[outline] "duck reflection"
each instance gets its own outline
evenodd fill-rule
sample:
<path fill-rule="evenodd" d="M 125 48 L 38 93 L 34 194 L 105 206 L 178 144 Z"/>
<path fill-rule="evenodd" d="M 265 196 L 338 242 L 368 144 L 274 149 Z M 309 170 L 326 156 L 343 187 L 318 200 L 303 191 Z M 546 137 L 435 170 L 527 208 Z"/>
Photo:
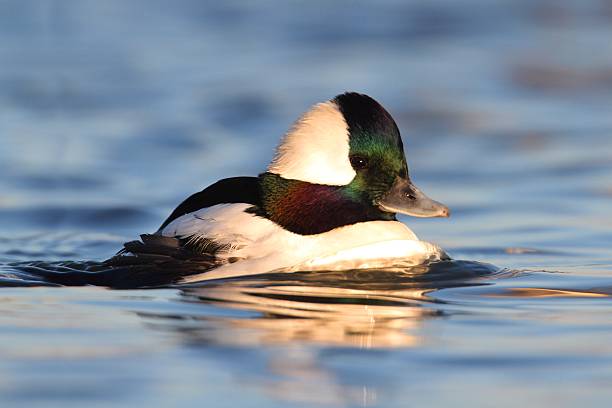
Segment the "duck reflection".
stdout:
<path fill-rule="evenodd" d="M 141 314 L 151 325 L 179 330 L 191 344 L 217 344 L 239 346 L 292 344 L 299 342 L 321 345 L 366 348 L 412 347 L 420 343 L 416 330 L 422 320 L 442 316 L 446 313 L 435 306 L 441 302 L 428 296 L 430 292 L 444 288 L 485 284 L 482 278 L 498 272 L 497 268 L 486 264 L 463 261 L 446 261 L 410 268 L 390 268 L 383 270 L 366 270 L 319 272 L 306 272 L 260 275 L 232 280 L 214 281 L 198 286 L 182 289 L 181 298 L 185 303 L 207 305 L 206 315 L 172 316 Z"/>
<path fill-rule="evenodd" d="M 273 285 L 263 286 L 261 280 L 252 282 L 228 283 L 218 286 L 186 290 L 183 295 L 192 301 L 205 302 L 218 307 L 259 312 L 259 316 L 255 318 L 225 318 L 218 331 L 210 329 L 203 333 L 207 341 L 238 343 L 243 345 L 303 342 L 364 348 L 379 347 L 403 347 L 415 345 L 419 340 L 410 333 L 422 318 L 437 315 L 437 311 L 422 307 L 417 301 L 427 301 L 426 294 L 428 290 L 420 289 L 371 290 L 336 287 L 324 287 L 313 285 L 297 285 L 293 282 L 278 282 Z M 238 331 L 247 332 L 240 336 L 234 336 Z"/>
<path fill-rule="evenodd" d="M 380 392 L 392 386 L 385 379 L 387 374 L 372 366 L 386 355 L 381 350 L 415 347 L 425 342 L 420 327 L 424 320 L 445 316 L 442 303 L 429 295 L 437 289 L 485 284 L 485 279 L 501 271 L 492 266 L 473 262 L 449 261 L 417 267 L 396 269 L 272 274 L 206 283 L 200 286 L 181 289 L 180 300 L 188 313 L 165 315 L 140 312 L 141 316 L 151 328 L 173 333 L 184 348 L 197 351 L 203 366 L 222 367 L 223 371 L 229 372 L 241 388 L 250 389 L 279 401 L 306 405 L 351 406 L 374 406 L 385 402 L 379 400 Z"/>

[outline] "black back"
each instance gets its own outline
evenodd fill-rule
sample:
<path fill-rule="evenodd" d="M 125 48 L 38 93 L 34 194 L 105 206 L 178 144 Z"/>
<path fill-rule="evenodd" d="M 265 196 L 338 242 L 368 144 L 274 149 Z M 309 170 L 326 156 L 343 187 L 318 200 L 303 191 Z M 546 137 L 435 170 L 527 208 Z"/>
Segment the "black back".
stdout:
<path fill-rule="evenodd" d="M 220 204 L 237 203 L 242 203 L 251 204 L 257 206 L 261 206 L 261 191 L 258 177 L 234 177 L 220 180 L 201 191 L 192 195 L 180 204 L 161 225 L 158 231 L 161 230 L 174 220 L 186 214 L 205 208 Z"/>

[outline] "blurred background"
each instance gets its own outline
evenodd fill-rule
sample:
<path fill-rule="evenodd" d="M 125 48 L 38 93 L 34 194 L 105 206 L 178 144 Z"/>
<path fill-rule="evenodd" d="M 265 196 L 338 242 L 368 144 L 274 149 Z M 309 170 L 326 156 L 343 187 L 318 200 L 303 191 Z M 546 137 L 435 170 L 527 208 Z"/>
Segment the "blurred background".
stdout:
<path fill-rule="evenodd" d="M 265 169 L 277 142 L 293 121 L 312 104 L 350 89 L 372 95 L 392 113 L 401 129 L 413 178 L 429 195 L 449 205 L 454 213 L 450 220 L 406 220 L 423 238 L 443 245 L 455 256 L 495 261 L 509 248 L 580 253 L 599 258 L 598 250 L 612 243 L 610 211 L 612 162 L 612 4 L 609 0 L 578 1 L 510 0 L 327 2 L 77 1 L 0 2 L 0 236 L 9 241 L 0 252 L 2 259 L 105 258 L 123 241 L 153 230 L 182 199 L 222 177 L 257 174 Z M 526 266 L 511 259 L 503 258 L 513 266 Z"/>
<path fill-rule="evenodd" d="M 2 285 L 28 285 L 6 263 L 35 261 L 104 260 L 140 233 L 155 231 L 173 208 L 186 197 L 223 177 L 258 174 L 265 169 L 282 134 L 307 107 L 348 90 L 367 93 L 385 105 L 401 128 L 413 180 L 429 195 L 452 208 L 451 219 L 403 219 L 422 239 L 439 244 L 456 259 L 483 261 L 508 269 L 472 287 L 417 279 L 382 283 L 371 277 L 323 288 L 288 275 L 285 290 L 301 296 L 277 296 L 281 282 L 240 282 L 195 290 L 112 291 L 93 288 L 2 288 L 0 307 L 0 401 L 3 406 L 122 407 L 136 402 L 153 406 L 309 407 L 314 406 L 481 406 L 607 406 L 612 396 L 611 282 L 612 268 L 612 0 L 244 1 L 0 0 L 0 260 Z M 516 270 L 556 272 L 514 274 Z"/>

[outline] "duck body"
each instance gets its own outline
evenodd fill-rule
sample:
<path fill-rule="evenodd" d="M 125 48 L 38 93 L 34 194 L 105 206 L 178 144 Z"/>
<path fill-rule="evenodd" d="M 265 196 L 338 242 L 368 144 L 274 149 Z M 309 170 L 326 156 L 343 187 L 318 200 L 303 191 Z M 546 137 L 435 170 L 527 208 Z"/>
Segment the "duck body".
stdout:
<path fill-rule="evenodd" d="M 176 247 L 197 254 L 209 254 L 215 258 L 215 267 L 203 273 L 186 277 L 187 282 L 272 272 L 311 271 L 383 267 L 400 263 L 408 267 L 449 257 L 436 245 L 419 240 L 407 226 L 395 219 L 398 212 L 421 217 L 448 216 L 448 209 L 424 195 L 410 181 L 401 138 L 395 122 L 384 108 L 370 97 L 355 93 L 345 93 L 329 101 L 314 106 L 297 121 L 284 137 L 268 170 L 257 177 L 237 177 L 220 180 L 202 191 L 191 196 L 178 206 L 154 235 L 176 241 Z M 139 256 L 138 251 L 127 247 L 122 256 Z"/>

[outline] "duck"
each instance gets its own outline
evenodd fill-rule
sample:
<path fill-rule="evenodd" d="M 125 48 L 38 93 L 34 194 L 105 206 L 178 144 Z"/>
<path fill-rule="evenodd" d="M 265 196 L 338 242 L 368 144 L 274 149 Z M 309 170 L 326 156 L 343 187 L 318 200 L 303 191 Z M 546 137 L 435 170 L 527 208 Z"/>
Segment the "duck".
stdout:
<path fill-rule="evenodd" d="M 401 136 L 397 124 L 387 110 L 369 95 L 355 92 L 345 92 L 329 100 L 316 104 L 296 120 L 281 140 L 267 169 L 257 176 L 245 176 L 222 179 L 189 197 L 177 206 L 154 233 L 141 235 L 141 240 L 125 244 L 124 248 L 116 257 L 145 257 L 155 252 L 190 254 L 210 261 L 210 269 L 181 278 L 183 283 L 193 283 L 207 280 L 279 272 L 381 268 L 393 265 L 412 266 L 450 259 L 438 245 L 420 240 L 408 226 L 397 219 L 397 213 L 417 217 L 448 217 L 450 212 L 447 206 L 428 197 L 411 181 Z"/>

